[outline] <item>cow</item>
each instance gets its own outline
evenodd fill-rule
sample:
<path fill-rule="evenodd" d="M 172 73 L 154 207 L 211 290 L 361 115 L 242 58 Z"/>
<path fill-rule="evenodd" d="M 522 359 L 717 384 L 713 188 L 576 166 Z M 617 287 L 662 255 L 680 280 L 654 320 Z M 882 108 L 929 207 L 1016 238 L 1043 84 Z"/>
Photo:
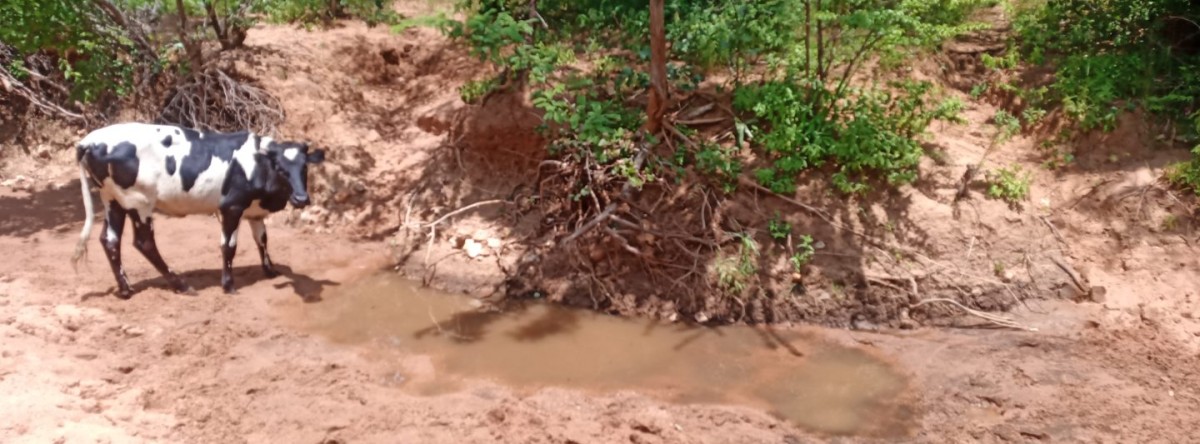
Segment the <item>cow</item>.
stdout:
<path fill-rule="evenodd" d="M 221 247 L 223 262 L 221 284 L 225 294 L 235 294 L 231 264 L 236 251 L 238 228 L 242 219 L 246 219 L 258 248 L 263 271 L 268 278 L 279 276 L 267 252 L 267 236 L 264 220 L 269 214 L 284 210 L 289 202 L 295 209 L 310 205 L 307 183 L 308 165 L 321 163 L 326 155 L 323 149 L 310 150 L 308 143 L 281 141 L 247 131 L 230 133 L 208 132 L 177 126 L 129 122 L 115 124 L 92 131 L 77 143 L 76 151 L 86 218 L 72 261 L 75 266 L 85 254 L 93 226 L 94 210 L 91 187 L 96 187 L 105 210 L 103 231 L 100 241 L 117 282 L 117 297 L 127 299 L 133 294 L 121 262 L 120 245 L 126 218 L 132 222 L 135 248 L 160 272 L 176 293 L 194 294 L 195 290 L 167 266 L 156 247 L 153 224 L 154 213 L 175 217 L 216 213 L 221 226 Z"/>

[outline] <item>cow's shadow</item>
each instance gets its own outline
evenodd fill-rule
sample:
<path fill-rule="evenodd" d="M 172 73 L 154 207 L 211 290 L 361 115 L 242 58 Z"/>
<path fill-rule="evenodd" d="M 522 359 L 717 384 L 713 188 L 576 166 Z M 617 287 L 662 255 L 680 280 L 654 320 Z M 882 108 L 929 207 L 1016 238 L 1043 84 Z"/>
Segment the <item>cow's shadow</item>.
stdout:
<path fill-rule="evenodd" d="M 316 278 L 294 271 L 290 266 L 275 264 L 275 268 L 281 275 L 269 279 L 258 265 L 247 265 L 233 268 L 236 296 L 248 292 L 247 288 L 263 281 L 271 281 L 275 289 L 291 287 L 296 295 L 307 304 L 323 301 L 322 295 L 327 287 L 340 285 L 339 282 Z M 220 289 L 222 272 L 220 268 L 185 271 L 179 275 L 198 292 L 214 289 L 223 294 Z M 164 277 L 159 276 L 154 278 L 131 283 L 135 298 L 145 290 L 153 288 L 170 291 L 170 286 Z M 115 295 L 115 285 L 104 291 L 84 294 L 82 300 L 100 297 Z"/>

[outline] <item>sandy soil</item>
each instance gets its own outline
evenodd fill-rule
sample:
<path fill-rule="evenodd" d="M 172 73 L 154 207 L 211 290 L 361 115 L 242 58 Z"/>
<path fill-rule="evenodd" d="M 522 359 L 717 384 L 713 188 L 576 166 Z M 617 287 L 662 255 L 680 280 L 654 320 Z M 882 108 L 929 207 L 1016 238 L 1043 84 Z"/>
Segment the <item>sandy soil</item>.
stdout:
<path fill-rule="evenodd" d="M 518 258 L 513 250 L 498 257 L 468 258 L 448 240 L 475 236 L 515 244 L 519 229 L 491 207 L 459 217 L 427 245 L 424 231 L 402 237 L 404 225 L 427 221 L 467 203 L 507 196 L 540 158 L 528 113 L 508 112 L 460 120 L 457 86 L 483 69 L 431 30 L 416 28 L 398 35 L 351 24 L 313 34 L 269 25 L 254 29 L 238 65 L 282 99 L 289 115 L 282 133 L 312 140 L 332 151 L 329 164 L 313 174 L 314 208 L 275 216 L 268 222 L 273 256 L 287 274 L 263 281 L 255 257 L 244 248 L 236 261 L 240 295 L 220 293 L 216 220 L 201 217 L 161 221 L 157 228 L 162 255 L 201 291 L 196 297 L 175 296 L 126 242 L 125 257 L 130 278 L 142 291 L 126 302 L 111 296 L 112 277 L 96 247 L 86 267 L 73 274 L 68 260 L 83 217 L 68 146 L 72 131 L 48 123 L 20 146 L 3 146 L 0 186 L 0 322 L 0 442 L 303 442 L 788 443 L 826 440 L 744 406 L 672 405 L 635 392 L 597 394 L 550 387 L 526 395 L 482 380 L 450 395 L 416 396 L 395 383 L 393 367 L 292 328 L 284 315 L 300 304 L 318 304 L 329 289 L 404 259 L 402 270 L 442 288 L 483 296 L 494 293 L 505 277 L 500 266 Z M 1131 119 L 1114 133 L 1073 141 L 1078 160 L 1066 170 L 1040 168 L 1045 153 L 1036 135 L 1018 137 L 988 158 L 993 165 L 1016 163 L 1034 172 L 1033 195 L 1023 210 L 975 196 L 955 220 L 950 203 L 965 165 L 979 161 L 992 130 L 987 122 L 996 107 L 971 101 L 964 126 L 934 126 L 929 144 L 944 154 L 922 165 L 922 181 L 899 192 L 905 207 L 865 204 L 861 208 L 895 229 L 893 237 L 980 276 L 996 272 L 994 279 L 959 283 L 979 306 L 1011 300 L 1004 289 L 1019 288 L 1024 296 L 1010 315 L 1037 333 L 995 329 L 970 319 L 944 316 L 939 322 L 959 327 L 868 331 L 828 330 L 831 339 L 872 349 L 912 378 L 919 418 L 914 429 L 887 442 L 1188 442 L 1200 425 L 1200 269 L 1192 216 L 1178 199 L 1153 186 L 1163 166 L 1187 153 L 1153 148 L 1153 132 Z M 1072 264 L 1092 285 L 1105 287 L 1102 297 L 1076 298 L 1049 257 Z M 814 314 L 813 322 L 852 325 L 845 307 Z M 825 274 L 840 272 L 833 260 L 815 265 Z M 446 148 L 447 138 L 461 136 L 459 148 Z M 1006 277 L 995 263 L 1021 273 Z"/>

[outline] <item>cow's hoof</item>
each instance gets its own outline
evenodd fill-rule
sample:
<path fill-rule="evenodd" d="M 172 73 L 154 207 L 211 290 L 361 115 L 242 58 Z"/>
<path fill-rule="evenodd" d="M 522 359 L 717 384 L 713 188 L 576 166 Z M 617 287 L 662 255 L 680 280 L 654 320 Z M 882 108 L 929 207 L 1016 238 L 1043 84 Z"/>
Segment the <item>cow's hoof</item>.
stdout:
<path fill-rule="evenodd" d="M 236 289 L 235 289 L 231 287 L 226 287 L 224 288 L 223 289 L 224 293 L 228 295 L 236 295 L 237 293 Z"/>
<path fill-rule="evenodd" d="M 116 293 L 116 297 L 123 300 L 127 300 L 131 298 L 134 292 L 130 289 L 119 289 Z"/>
<path fill-rule="evenodd" d="M 186 285 L 178 286 L 174 290 L 177 294 L 191 296 L 195 296 L 198 294 L 194 287 L 185 284 Z"/>
<path fill-rule="evenodd" d="M 275 278 L 281 275 L 281 273 L 273 268 L 264 268 L 264 273 L 265 275 L 268 279 Z"/>

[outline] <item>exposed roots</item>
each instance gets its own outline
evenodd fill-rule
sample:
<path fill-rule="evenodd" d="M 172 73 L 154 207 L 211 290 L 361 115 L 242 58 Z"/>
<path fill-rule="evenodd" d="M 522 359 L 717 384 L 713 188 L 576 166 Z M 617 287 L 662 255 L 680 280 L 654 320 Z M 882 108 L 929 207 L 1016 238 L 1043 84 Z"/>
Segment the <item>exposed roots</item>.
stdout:
<path fill-rule="evenodd" d="M 1008 318 L 972 309 L 953 299 L 939 298 L 931 298 L 912 305 L 910 308 L 916 308 L 923 305 L 935 303 L 942 303 L 951 305 L 958 308 L 967 314 L 984 320 L 992 324 L 1003 327 L 1021 330 L 1032 331 L 1038 331 L 1037 328 L 1025 326 Z"/>
<path fill-rule="evenodd" d="M 236 79 L 221 68 L 209 67 L 177 85 L 161 112 L 161 120 L 207 131 L 225 131 L 248 130 L 261 134 L 275 135 L 278 126 L 284 119 L 284 112 L 279 101 L 264 90 L 248 83 Z"/>

